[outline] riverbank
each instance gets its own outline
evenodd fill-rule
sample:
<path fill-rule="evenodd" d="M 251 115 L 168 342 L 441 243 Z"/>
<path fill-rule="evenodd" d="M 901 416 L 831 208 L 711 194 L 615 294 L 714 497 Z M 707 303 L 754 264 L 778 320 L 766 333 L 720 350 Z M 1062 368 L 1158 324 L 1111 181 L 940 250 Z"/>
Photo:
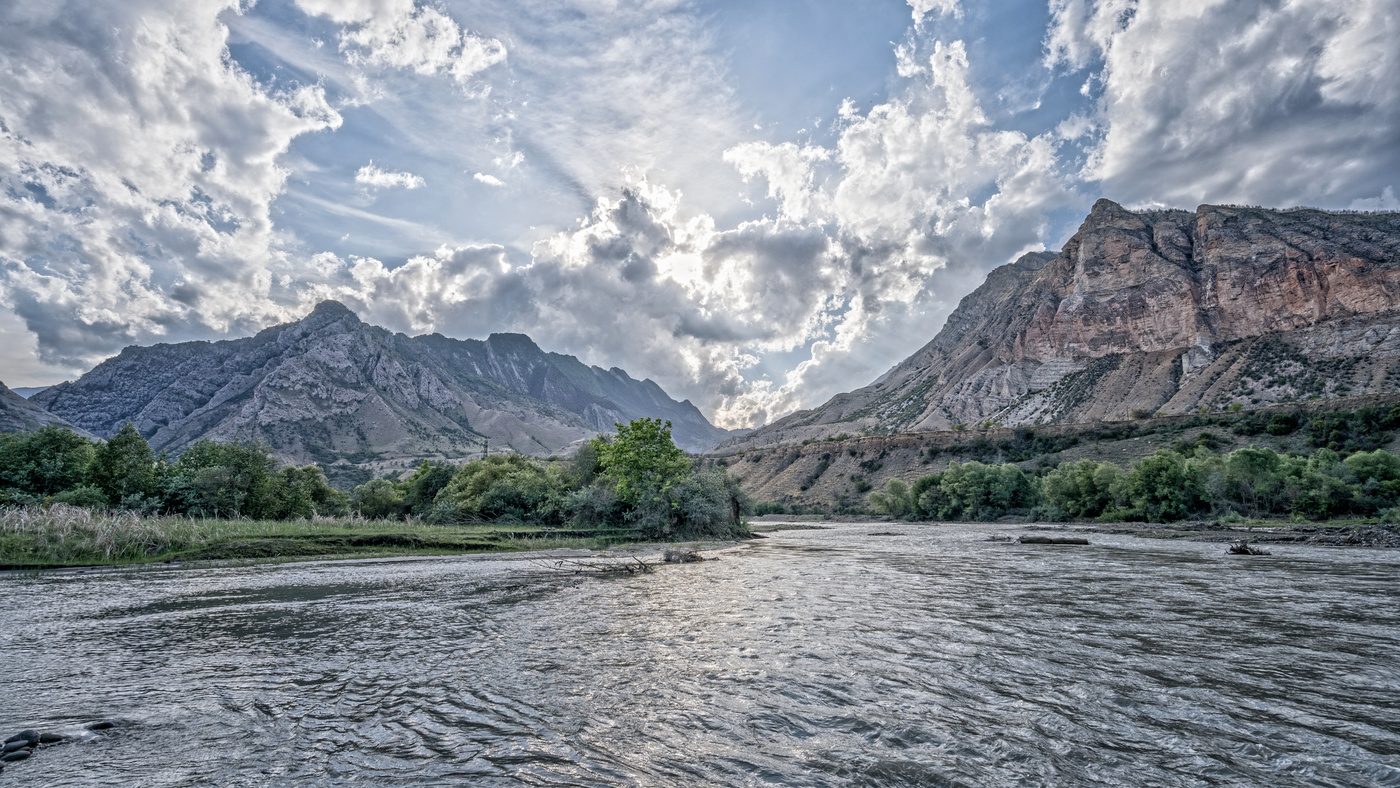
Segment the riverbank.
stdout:
<path fill-rule="evenodd" d="M 97 512 L 74 507 L 56 506 L 43 509 L 16 508 L 0 510 L 0 570 L 232 561 L 266 561 L 413 556 L 532 551 L 566 548 L 593 550 L 617 544 L 616 534 L 555 530 L 517 524 L 431 525 L 421 523 L 329 518 L 292 521 L 263 521 L 140 516 L 132 513 Z"/>
<path fill-rule="evenodd" d="M 1400 549 L 1400 525 L 1369 520 L 1294 522 L 1256 520 L 1237 523 L 1227 523 L 1216 521 L 1191 521 L 1161 524 L 1127 522 L 1098 524 L 1069 524 L 1065 527 L 1080 531 L 1123 534 L 1155 539 L 1180 539 L 1205 542 L 1231 542 L 1244 541 L 1252 543 Z"/>
<path fill-rule="evenodd" d="M 1208 521 L 1188 521 L 1165 523 L 1075 521 L 1063 523 L 1035 523 L 1016 518 L 1003 518 L 999 524 L 1016 530 L 1119 534 L 1155 539 L 1226 543 L 1244 541 L 1253 543 L 1400 549 L 1400 524 L 1381 522 L 1375 518 L 1342 520 L 1293 522 L 1276 520 Z M 771 515 L 751 520 L 750 529 L 757 534 L 794 530 L 825 529 L 844 523 L 873 523 L 882 522 L 926 526 L 944 526 L 957 524 L 934 521 L 909 522 L 886 517 L 794 516 Z"/>

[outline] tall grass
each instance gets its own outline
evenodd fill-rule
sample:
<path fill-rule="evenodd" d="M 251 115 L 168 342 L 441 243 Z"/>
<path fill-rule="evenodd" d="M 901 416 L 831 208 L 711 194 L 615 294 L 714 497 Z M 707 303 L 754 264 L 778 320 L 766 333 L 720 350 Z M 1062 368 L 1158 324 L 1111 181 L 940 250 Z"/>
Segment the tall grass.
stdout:
<path fill-rule="evenodd" d="M 59 504 L 46 507 L 0 507 L 0 566 L 62 566 L 141 563 L 173 558 L 309 557 L 319 555 L 439 554 L 600 546 L 598 539 L 551 535 L 529 527 L 488 525 L 444 526 L 348 517 L 285 521 L 245 520 L 142 515 L 121 511 L 99 511 Z M 397 540 L 376 541 L 375 536 L 395 536 Z"/>

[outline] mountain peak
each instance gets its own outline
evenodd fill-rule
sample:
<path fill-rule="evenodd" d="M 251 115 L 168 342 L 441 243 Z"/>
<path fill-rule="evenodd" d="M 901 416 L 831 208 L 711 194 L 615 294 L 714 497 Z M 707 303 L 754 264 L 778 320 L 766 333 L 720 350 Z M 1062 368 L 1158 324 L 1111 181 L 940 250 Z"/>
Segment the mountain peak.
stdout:
<path fill-rule="evenodd" d="M 329 319 L 338 319 L 347 316 L 358 318 L 353 311 L 338 301 L 328 299 L 318 303 L 308 317 L 314 316 Z"/>

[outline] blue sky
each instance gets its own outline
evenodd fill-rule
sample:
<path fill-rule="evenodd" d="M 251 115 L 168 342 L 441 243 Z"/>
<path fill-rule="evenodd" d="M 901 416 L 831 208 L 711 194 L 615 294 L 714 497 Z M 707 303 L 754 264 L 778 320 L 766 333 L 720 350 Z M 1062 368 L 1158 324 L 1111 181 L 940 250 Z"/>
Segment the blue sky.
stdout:
<path fill-rule="evenodd" d="M 1193 207 L 1203 201 L 1400 210 L 1400 0 L 1195 0 L 1169 3 L 1144 0 L 789 0 L 782 2 L 699 0 L 298 0 L 70 3 L 17 0 L 0 11 L 0 381 L 16 387 L 70 379 L 126 345 L 244 336 L 336 297 L 369 321 L 404 332 L 479 338 L 494 331 L 524 331 L 545 347 L 655 380 L 726 427 L 756 425 L 866 383 L 930 340 L 953 307 L 992 269 L 1030 250 L 1057 249 L 1100 195 L 1134 206 Z"/>

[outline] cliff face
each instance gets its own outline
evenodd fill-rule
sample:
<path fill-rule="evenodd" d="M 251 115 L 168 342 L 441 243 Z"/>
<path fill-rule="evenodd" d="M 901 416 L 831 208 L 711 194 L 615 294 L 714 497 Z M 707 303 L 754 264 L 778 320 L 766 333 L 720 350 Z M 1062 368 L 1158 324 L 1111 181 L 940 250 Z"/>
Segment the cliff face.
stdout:
<path fill-rule="evenodd" d="M 46 426 L 53 425 L 71 429 L 86 437 L 93 438 L 90 434 L 73 426 L 61 418 L 28 401 L 0 382 L 0 433 L 18 433 L 38 431 Z"/>
<path fill-rule="evenodd" d="M 709 448 L 726 436 L 689 403 L 672 401 L 653 381 L 636 381 L 621 370 L 585 366 L 574 357 L 544 352 L 523 334 L 496 334 L 485 340 L 456 340 L 437 335 L 410 337 L 365 324 L 337 302 L 324 302 L 301 321 L 273 327 L 247 339 L 128 348 L 75 381 L 36 394 L 32 401 L 100 436 L 109 437 L 130 420 L 157 450 L 177 452 L 199 439 L 267 441 L 282 457 L 299 462 L 367 461 L 381 457 L 478 456 L 488 444 L 492 450 L 548 455 L 641 415 L 672 420 L 676 444 L 693 451 Z"/>
<path fill-rule="evenodd" d="M 876 384 L 839 396 L 819 408 L 794 414 L 750 435 L 725 443 L 726 448 L 769 445 L 862 430 L 901 431 L 936 429 L 988 421 L 1012 425 L 1130 418 L 1134 413 L 1172 414 L 1239 403 L 1247 406 L 1396 390 L 1400 375 L 1400 214 L 1365 214 L 1202 206 L 1194 213 L 1179 210 L 1133 212 L 1101 199 L 1059 255 L 1032 254 L 992 272 L 986 283 L 964 299 L 935 338 Z"/>

